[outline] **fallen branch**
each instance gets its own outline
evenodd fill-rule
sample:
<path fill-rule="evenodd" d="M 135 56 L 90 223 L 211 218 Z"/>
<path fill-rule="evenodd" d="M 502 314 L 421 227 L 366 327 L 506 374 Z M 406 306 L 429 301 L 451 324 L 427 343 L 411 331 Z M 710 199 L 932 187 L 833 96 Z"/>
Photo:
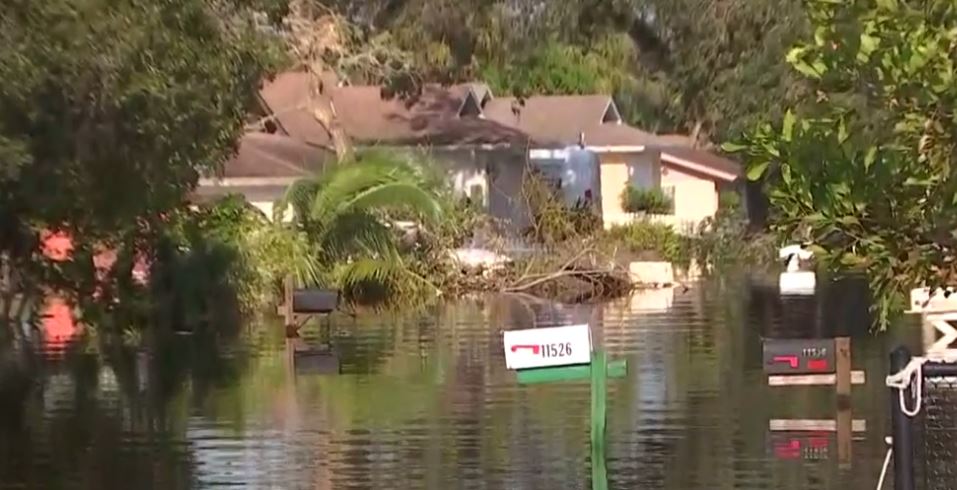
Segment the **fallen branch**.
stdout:
<path fill-rule="evenodd" d="M 588 253 L 594 250 L 590 247 L 579 252 L 558 269 L 558 272 L 567 271 L 576 262 Z M 530 261 L 522 277 L 516 280 L 513 285 L 518 283 L 525 279 L 533 277 L 540 277 L 553 275 L 551 273 L 532 275 L 528 274 L 528 272 L 531 267 L 532 261 Z M 505 289 L 507 292 L 508 288 Z"/>
<path fill-rule="evenodd" d="M 543 283 L 564 277 L 579 277 L 585 280 L 590 280 L 597 276 L 612 276 L 614 271 L 597 269 L 591 270 L 574 270 L 569 270 L 559 271 L 545 275 L 542 277 L 525 284 L 516 286 L 508 287 L 503 290 L 505 292 L 515 292 L 524 291 Z"/>

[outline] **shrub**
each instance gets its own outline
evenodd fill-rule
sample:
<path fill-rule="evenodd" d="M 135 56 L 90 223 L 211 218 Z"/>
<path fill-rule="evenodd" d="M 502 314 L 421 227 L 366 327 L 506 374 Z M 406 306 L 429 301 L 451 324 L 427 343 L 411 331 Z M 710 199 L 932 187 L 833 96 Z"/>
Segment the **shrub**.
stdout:
<path fill-rule="evenodd" d="M 593 204 L 582 200 L 571 206 L 567 204 L 554 188 L 538 172 L 527 172 L 523 180 L 522 193 L 529 210 L 531 225 L 525 232 L 525 236 L 534 242 L 546 245 L 553 245 L 571 240 L 580 240 L 595 233 L 601 229 L 601 218 L 596 212 Z"/>
<path fill-rule="evenodd" d="M 624 210 L 631 213 L 644 212 L 654 214 L 671 214 L 673 203 L 671 197 L 667 196 L 662 190 L 657 188 L 646 189 L 629 185 L 623 192 L 621 197 L 622 205 Z"/>
<path fill-rule="evenodd" d="M 627 250 L 642 259 L 650 259 L 665 260 L 671 262 L 677 267 L 689 267 L 693 253 L 693 244 L 691 238 L 680 235 L 670 225 L 645 221 L 637 221 L 628 225 L 613 228 L 608 232 L 612 238 L 621 242 Z"/>
<path fill-rule="evenodd" d="M 706 219 L 695 232 L 695 255 L 698 262 L 711 270 L 719 270 L 747 266 L 765 267 L 776 263 L 776 250 L 774 237 L 767 234 L 749 232 L 747 217 L 742 206 L 740 195 L 735 192 L 722 192 L 719 197 L 719 208 L 714 218 Z"/>

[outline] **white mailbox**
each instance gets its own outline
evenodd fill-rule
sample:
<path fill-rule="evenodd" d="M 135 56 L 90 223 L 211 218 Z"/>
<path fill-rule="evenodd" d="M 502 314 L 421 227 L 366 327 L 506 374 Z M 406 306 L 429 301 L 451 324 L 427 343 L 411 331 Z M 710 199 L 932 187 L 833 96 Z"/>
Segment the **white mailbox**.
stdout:
<path fill-rule="evenodd" d="M 591 338 L 589 324 L 568 326 L 506 331 L 504 333 L 504 347 L 507 368 L 512 370 L 582 364 L 588 364 L 591 360 Z"/>

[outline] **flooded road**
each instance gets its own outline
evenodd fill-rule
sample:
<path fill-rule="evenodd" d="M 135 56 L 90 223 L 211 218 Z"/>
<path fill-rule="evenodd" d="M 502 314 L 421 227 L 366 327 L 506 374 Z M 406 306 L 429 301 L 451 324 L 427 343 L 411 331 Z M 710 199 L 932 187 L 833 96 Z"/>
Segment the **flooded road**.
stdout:
<path fill-rule="evenodd" d="M 418 315 L 338 317 L 306 326 L 302 336 L 307 346 L 331 345 L 339 357 L 293 365 L 279 324 L 261 326 L 235 343 L 206 345 L 184 336 L 152 355 L 116 352 L 102 359 L 73 348 L 52 348 L 34 380 L 24 385 L 13 375 L 0 374 L 0 488 L 159 489 L 212 488 L 343 489 L 358 488 L 581 489 L 593 487 L 589 443 L 589 385 L 585 382 L 522 386 L 505 367 L 500 330 L 587 322 L 592 325 L 595 344 L 605 346 L 611 359 L 628 359 L 628 376 L 608 381 L 607 488 L 671 489 L 873 489 L 884 457 L 888 395 L 883 385 L 888 351 L 902 338 L 911 342 L 918 328 L 876 337 L 866 333 L 866 303 L 858 293 L 838 288 L 821 298 L 781 299 L 774 290 L 740 280 L 704 283 L 687 290 L 656 291 L 604 305 L 560 307 L 521 297 L 491 297 L 481 301 L 446 305 Z M 768 432 L 770 419 L 834 419 L 837 407 L 830 388 L 769 388 L 762 370 L 761 336 L 790 337 L 828 336 L 851 333 L 855 369 L 867 370 L 867 384 L 853 388 L 852 417 L 866 421 L 866 431 L 855 434 L 849 468 L 838 465 L 835 436 L 827 433 L 794 436 Z"/>

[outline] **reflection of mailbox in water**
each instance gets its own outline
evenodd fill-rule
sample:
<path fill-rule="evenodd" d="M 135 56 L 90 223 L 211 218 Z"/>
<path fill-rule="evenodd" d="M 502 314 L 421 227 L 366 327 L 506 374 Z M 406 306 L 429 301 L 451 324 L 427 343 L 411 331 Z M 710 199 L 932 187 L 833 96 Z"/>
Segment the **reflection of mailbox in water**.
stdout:
<path fill-rule="evenodd" d="M 320 374 L 327 375 L 340 373 L 340 361 L 338 356 L 335 352 L 329 351 L 320 351 L 309 350 L 305 351 L 294 351 L 294 360 L 295 372 L 298 374 Z"/>
<path fill-rule="evenodd" d="M 824 460 L 828 459 L 833 437 L 826 433 L 771 433 L 768 439 L 769 450 L 775 458 L 785 460 Z"/>
<path fill-rule="evenodd" d="M 834 339 L 765 339 L 763 347 L 763 362 L 765 372 L 769 374 L 829 374 L 835 372 L 835 344 Z"/>

